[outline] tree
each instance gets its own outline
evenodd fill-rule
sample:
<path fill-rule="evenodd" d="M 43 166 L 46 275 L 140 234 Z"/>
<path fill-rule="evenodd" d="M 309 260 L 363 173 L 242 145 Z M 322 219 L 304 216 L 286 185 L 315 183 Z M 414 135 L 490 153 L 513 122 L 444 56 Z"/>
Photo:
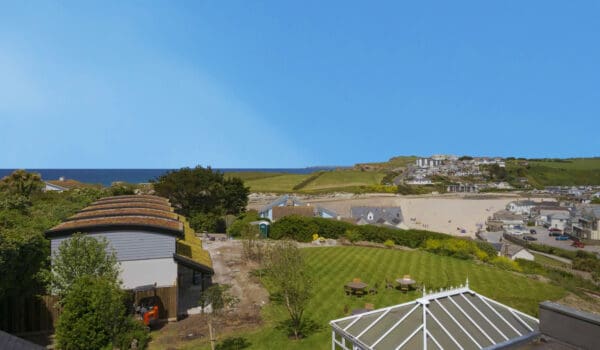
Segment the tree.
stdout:
<path fill-rule="evenodd" d="M 49 253 L 49 248 L 48 241 L 43 236 L 32 230 L 25 228 L 16 228 L 14 229 L 0 230 L 0 277 L 0 300 L 6 297 L 35 295 L 43 290 L 43 280 L 40 273 L 46 267 L 46 260 Z"/>
<path fill-rule="evenodd" d="M 269 253 L 268 266 L 268 275 L 273 284 L 276 291 L 281 296 L 282 301 L 290 316 L 289 325 L 290 332 L 298 340 L 302 335 L 304 313 L 312 294 L 312 280 L 306 263 L 298 247 L 292 241 L 281 241 L 273 245 Z"/>
<path fill-rule="evenodd" d="M 225 178 L 223 173 L 206 168 L 198 166 L 192 169 L 186 168 L 169 172 L 154 181 L 154 188 L 157 194 L 168 198 L 180 214 L 189 216 L 193 213 L 213 213 L 221 215 L 228 214 L 238 214 L 244 211 L 248 201 L 249 188 L 243 186 L 243 181 L 238 178 Z"/>
<path fill-rule="evenodd" d="M 112 282 L 115 286 L 119 286 L 119 268 L 116 256 L 114 252 L 109 250 L 108 242 L 106 238 L 98 239 L 88 236 L 80 234 L 75 234 L 71 238 L 64 241 L 58 246 L 58 253 L 53 256 L 50 281 L 52 291 L 62 297 L 67 295 L 72 285 L 80 278 L 87 276 L 93 276 L 102 277 L 104 280 Z"/>
<path fill-rule="evenodd" d="M 219 315 L 226 309 L 234 307 L 239 301 L 236 297 L 231 294 L 230 291 L 231 286 L 226 284 L 213 284 L 205 290 L 202 293 L 199 300 L 199 304 L 204 312 L 204 308 L 211 304 L 212 314 Z"/>
<path fill-rule="evenodd" d="M 0 180 L 0 190 L 15 195 L 22 196 L 28 198 L 34 193 L 41 192 L 44 187 L 44 183 L 41 179 L 40 175 L 36 173 L 30 173 L 23 170 L 17 170 Z"/>
<path fill-rule="evenodd" d="M 58 321 L 56 332 L 56 337 L 58 348 L 71 350 L 86 349 L 101 349 L 117 347 L 122 348 L 129 348 L 131 341 L 135 338 L 139 348 L 143 348 L 148 340 L 148 335 L 142 328 L 141 323 L 133 320 L 127 313 L 124 301 L 124 292 L 112 280 L 97 276 L 83 276 L 75 280 L 63 301 L 63 310 Z"/>

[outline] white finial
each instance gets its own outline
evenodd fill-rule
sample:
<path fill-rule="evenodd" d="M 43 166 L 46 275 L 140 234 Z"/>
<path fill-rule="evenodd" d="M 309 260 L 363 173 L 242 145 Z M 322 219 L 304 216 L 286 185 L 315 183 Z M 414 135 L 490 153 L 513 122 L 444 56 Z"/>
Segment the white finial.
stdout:
<path fill-rule="evenodd" d="M 424 285 L 422 291 L 423 297 L 427 296 L 426 295 L 426 289 Z"/>
<path fill-rule="evenodd" d="M 467 275 L 466 282 L 466 288 L 469 288 L 469 280 Z"/>

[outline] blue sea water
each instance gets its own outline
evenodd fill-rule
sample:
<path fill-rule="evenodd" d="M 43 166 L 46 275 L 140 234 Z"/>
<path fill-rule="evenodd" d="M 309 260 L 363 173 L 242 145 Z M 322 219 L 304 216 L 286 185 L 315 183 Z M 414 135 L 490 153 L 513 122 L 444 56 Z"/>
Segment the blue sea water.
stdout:
<path fill-rule="evenodd" d="M 158 177 L 173 169 L 25 169 L 25 170 L 41 174 L 43 180 L 55 180 L 61 177 L 68 179 L 73 179 L 84 183 L 101 184 L 105 186 L 109 186 L 116 181 L 122 181 L 130 183 L 145 183 Z M 300 174 L 308 174 L 316 171 L 333 169 L 336 167 L 312 167 L 308 168 L 285 168 L 277 169 L 273 168 L 257 169 L 244 168 L 240 169 L 231 168 L 215 169 L 224 172 L 270 172 Z M 12 173 L 15 169 L 0 169 L 0 178 Z"/>

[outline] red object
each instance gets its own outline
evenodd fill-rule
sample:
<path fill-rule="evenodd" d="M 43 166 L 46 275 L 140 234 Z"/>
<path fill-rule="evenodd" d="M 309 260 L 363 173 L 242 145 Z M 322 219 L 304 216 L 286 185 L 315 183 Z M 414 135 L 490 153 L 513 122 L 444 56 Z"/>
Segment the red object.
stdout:
<path fill-rule="evenodd" d="M 157 320 L 159 315 L 158 312 L 158 306 L 153 306 L 150 310 L 143 315 L 143 321 L 146 326 L 150 326 L 151 321 L 153 320 Z"/>
<path fill-rule="evenodd" d="M 576 242 L 573 242 L 572 246 L 576 247 L 577 248 L 583 248 L 585 247 L 584 243 L 583 243 L 579 241 L 574 241 Z"/>

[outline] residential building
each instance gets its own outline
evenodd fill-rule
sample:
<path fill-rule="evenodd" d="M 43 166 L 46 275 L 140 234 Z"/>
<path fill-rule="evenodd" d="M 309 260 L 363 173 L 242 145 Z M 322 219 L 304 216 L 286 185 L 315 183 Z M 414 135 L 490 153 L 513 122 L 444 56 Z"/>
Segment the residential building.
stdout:
<path fill-rule="evenodd" d="M 297 215 L 307 217 L 317 217 L 338 219 L 339 217 L 336 212 L 320 206 L 312 206 L 299 200 L 299 199 L 294 196 L 287 195 L 283 195 L 259 210 L 259 217 L 275 221 L 283 217 L 291 215 Z"/>
<path fill-rule="evenodd" d="M 98 239 L 105 238 L 108 242 L 109 248 L 115 252 L 121 270 L 120 277 L 124 289 L 133 290 L 150 285 L 160 288 L 175 288 L 177 297 L 177 315 L 185 315 L 196 310 L 200 293 L 210 285 L 213 272 L 210 254 L 202 248 L 202 244 L 184 217 L 175 213 L 167 200 L 161 197 L 144 195 L 132 195 L 102 198 L 46 232 L 46 236 L 50 241 L 52 257 L 56 254 L 61 243 L 71 238 L 74 233 L 81 232 Z"/>
<path fill-rule="evenodd" d="M 488 218 L 486 224 L 489 231 L 508 230 L 513 229 L 524 226 L 524 221 L 523 216 L 515 214 L 505 210 L 494 213 L 492 217 Z"/>
<path fill-rule="evenodd" d="M 410 302 L 383 308 L 331 321 L 332 333 L 332 349 L 354 350 L 415 349 L 476 349 L 491 348 L 496 349 L 509 347 L 519 341 L 530 341 L 539 336 L 539 320 L 533 317 L 471 290 L 468 284 L 456 288 L 429 293 L 424 290 L 422 297 Z"/>
<path fill-rule="evenodd" d="M 521 259 L 532 261 L 534 261 L 534 255 L 527 250 L 523 247 L 516 244 L 511 244 L 505 242 L 500 249 L 499 255 L 512 259 L 512 260 Z"/>
<path fill-rule="evenodd" d="M 351 207 L 351 217 L 354 222 L 359 225 L 368 225 L 366 224 L 385 226 L 404 229 L 408 228 L 404 222 L 402 212 L 400 207 L 372 207 L 360 206 L 360 207 Z"/>
<path fill-rule="evenodd" d="M 51 183 L 47 181 L 44 181 L 45 188 L 44 186 L 43 190 L 44 192 L 51 191 L 61 192 L 69 190 L 68 188 L 61 186 L 57 184 Z"/>
<path fill-rule="evenodd" d="M 442 160 L 438 159 L 428 158 L 418 158 L 415 162 L 416 166 L 420 168 L 427 168 L 436 167 L 442 165 Z"/>
<path fill-rule="evenodd" d="M 540 204 L 539 202 L 535 202 L 530 200 L 521 200 L 517 201 L 514 201 L 509 203 L 506 207 L 507 210 L 513 213 L 523 215 L 528 215 L 530 214 L 532 209 Z"/>
<path fill-rule="evenodd" d="M 556 228 L 564 231 L 566 227 L 568 227 L 569 221 L 570 223 L 570 218 L 571 218 L 569 214 L 564 212 L 559 212 L 561 213 L 556 213 L 548 215 L 548 222 L 550 227 L 552 228 Z"/>
<path fill-rule="evenodd" d="M 457 184 L 449 185 L 447 188 L 447 192 L 459 192 L 474 193 L 479 192 L 479 186 L 475 184 L 466 184 L 460 183 L 462 184 Z"/>
<path fill-rule="evenodd" d="M 573 234 L 579 238 L 584 239 L 596 240 L 600 240 L 600 205 L 591 205 L 584 207 L 581 211 L 581 215 L 572 224 Z"/>

